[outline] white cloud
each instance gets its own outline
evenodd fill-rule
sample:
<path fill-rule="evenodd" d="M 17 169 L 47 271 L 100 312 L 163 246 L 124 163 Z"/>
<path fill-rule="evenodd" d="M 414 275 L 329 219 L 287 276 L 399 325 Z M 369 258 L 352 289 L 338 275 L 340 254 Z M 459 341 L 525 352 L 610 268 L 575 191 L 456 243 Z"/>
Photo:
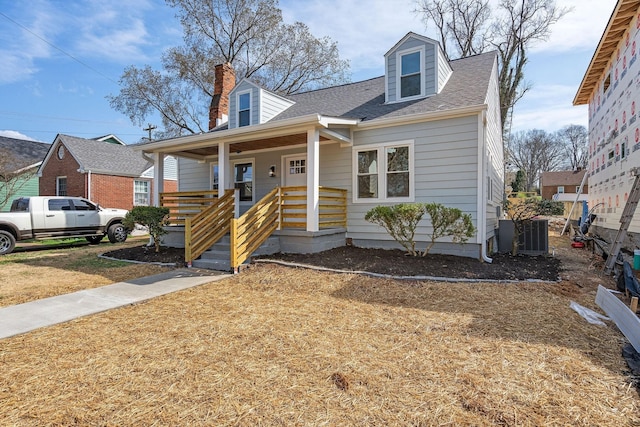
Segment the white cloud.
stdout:
<path fill-rule="evenodd" d="M 337 41 L 341 57 L 350 60 L 352 72 L 357 73 L 363 71 L 371 73 L 368 77 L 381 75 L 384 71 L 384 54 L 409 31 L 424 34 L 424 25 L 414 13 L 415 3 L 411 0 L 373 0 L 364 2 L 353 0 L 330 0 L 326 1 L 316 0 L 301 2 L 294 0 L 282 0 L 281 7 L 286 22 L 300 21 L 308 25 L 312 34 L 317 37 L 328 36 L 333 40 Z"/>
<path fill-rule="evenodd" d="M 54 11 L 46 1 L 36 1 L 27 3 L 16 2 L 13 7 L 3 12 L 11 19 L 0 19 L 0 56 L 2 60 L 0 67 L 0 84 L 6 84 L 28 79 L 40 69 L 35 64 L 36 60 L 50 57 L 53 47 L 44 40 L 53 39 L 59 27 Z"/>
<path fill-rule="evenodd" d="M 555 2 L 560 8 L 572 9 L 556 23 L 552 26 L 552 32 L 548 41 L 540 43 L 532 47 L 532 52 L 542 52 L 546 51 L 561 52 L 584 49 L 594 51 L 604 31 L 616 4 L 616 0 L 564 0 Z"/>
<path fill-rule="evenodd" d="M 0 136 L 17 139 L 19 139 L 32 141 L 43 142 L 23 134 L 17 131 L 9 130 L 0 130 Z"/>

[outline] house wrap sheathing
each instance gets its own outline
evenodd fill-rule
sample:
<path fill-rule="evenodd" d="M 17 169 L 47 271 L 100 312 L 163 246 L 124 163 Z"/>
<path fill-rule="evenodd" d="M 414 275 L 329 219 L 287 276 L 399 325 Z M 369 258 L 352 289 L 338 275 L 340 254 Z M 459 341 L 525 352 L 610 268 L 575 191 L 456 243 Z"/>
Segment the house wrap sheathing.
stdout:
<path fill-rule="evenodd" d="M 640 1 L 619 0 L 611 16 L 575 97 L 574 105 L 589 105 L 589 149 L 588 178 L 589 208 L 597 207 L 594 212 L 597 216 L 591 231 L 611 242 L 620 226 L 620 218 L 635 178 L 633 169 L 640 166 L 640 63 L 637 58 L 640 47 Z M 629 229 L 629 239 L 624 246 L 630 249 L 636 248 L 640 229 L 640 210 L 636 212 Z"/>

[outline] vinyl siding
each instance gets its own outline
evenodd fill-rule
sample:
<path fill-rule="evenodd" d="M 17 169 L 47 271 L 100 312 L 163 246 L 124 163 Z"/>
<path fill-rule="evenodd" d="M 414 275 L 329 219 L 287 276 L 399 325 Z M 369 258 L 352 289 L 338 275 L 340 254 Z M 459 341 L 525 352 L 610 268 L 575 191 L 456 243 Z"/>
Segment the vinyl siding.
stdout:
<path fill-rule="evenodd" d="M 447 64 L 443 67 L 438 67 L 437 63 L 439 59 L 436 53 L 438 50 L 436 45 L 432 43 L 426 43 L 420 40 L 413 38 L 409 38 L 395 49 L 387 54 L 386 61 L 386 70 L 387 102 L 396 102 L 400 100 L 397 88 L 397 81 L 400 70 L 397 58 L 397 53 L 400 52 L 421 47 L 424 48 L 424 54 L 422 59 L 424 64 L 424 74 L 422 77 L 425 90 L 425 96 L 434 95 L 437 91 L 437 82 L 440 83 L 437 73 L 442 69 L 449 71 L 445 78 L 443 75 L 443 83 L 449 77 L 451 70 Z"/>
<path fill-rule="evenodd" d="M 455 207 L 472 216 L 473 222 L 477 227 L 478 115 L 397 127 L 355 132 L 355 146 L 360 147 L 370 144 L 391 143 L 408 140 L 414 140 L 414 168 L 415 202 L 438 202 L 448 207 Z M 396 204 L 379 202 L 367 203 L 352 203 L 353 180 L 349 178 L 348 236 L 356 241 L 378 241 L 387 246 L 394 241 L 383 228 L 365 221 L 364 217 L 367 211 L 380 204 Z M 416 240 L 425 242 L 431 230 L 428 220 L 423 220 L 417 229 Z M 339 164 L 339 156 L 331 159 L 332 163 Z M 477 255 L 477 249 L 471 247 L 468 252 Z"/>
<path fill-rule="evenodd" d="M 439 49 L 437 49 L 437 62 L 438 68 L 437 81 L 438 83 L 436 93 L 439 93 L 444 87 L 452 73 L 453 72 L 443 52 Z"/>
<path fill-rule="evenodd" d="M 229 97 L 229 129 L 238 127 L 237 98 L 237 94 L 249 91 L 251 94 L 251 125 L 259 123 L 260 116 L 259 115 L 260 89 L 253 84 L 247 81 L 242 81 L 239 85 L 234 88 Z"/>
<path fill-rule="evenodd" d="M 32 170 L 33 174 L 17 177 L 17 182 L 13 189 L 13 195 L 12 193 L 4 205 L 0 204 L 0 211 L 9 211 L 13 200 L 22 197 L 39 196 L 39 179 L 35 174 L 36 170 Z M 0 197 L 4 198 L 6 195 L 4 186 L 0 183 Z"/>
<path fill-rule="evenodd" d="M 164 180 L 177 180 L 177 161 L 175 157 L 171 156 L 165 156 L 164 163 Z M 154 172 L 154 167 L 151 167 L 144 172 L 140 177 L 149 178 L 153 178 Z"/>
<path fill-rule="evenodd" d="M 260 109 L 260 119 L 259 123 L 265 123 L 291 106 L 293 103 L 283 98 L 269 92 L 263 89 L 264 90 L 260 90 L 260 97 L 259 101 Z"/>
<path fill-rule="evenodd" d="M 199 191 L 211 189 L 210 180 L 210 163 L 200 163 L 195 160 L 184 158 L 178 158 L 178 191 Z"/>
<path fill-rule="evenodd" d="M 492 187 L 492 199 L 487 201 L 486 208 L 486 216 L 487 238 L 491 237 L 495 235 L 495 230 L 498 226 L 499 217 L 498 214 L 501 213 L 501 206 L 503 198 L 504 186 L 504 164 L 502 134 L 500 113 L 498 80 L 497 75 L 497 60 L 493 67 L 492 76 L 489 83 L 487 99 L 486 128 L 486 173 L 491 177 Z M 487 185 L 486 181 L 483 185 Z"/>

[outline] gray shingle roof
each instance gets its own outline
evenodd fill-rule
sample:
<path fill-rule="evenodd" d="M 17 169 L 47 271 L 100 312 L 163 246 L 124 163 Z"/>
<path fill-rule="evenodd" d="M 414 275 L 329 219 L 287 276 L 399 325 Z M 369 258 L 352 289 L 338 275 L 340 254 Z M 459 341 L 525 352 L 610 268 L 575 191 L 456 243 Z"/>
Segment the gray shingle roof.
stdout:
<path fill-rule="evenodd" d="M 295 104 L 271 120 L 273 121 L 314 114 L 336 117 L 359 119 L 366 121 L 430 112 L 443 111 L 485 104 L 493 65 L 497 56 L 495 51 L 452 61 L 450 63 L 453 73 L 441 92 L 433 96 L 417 100 L 385 104 L 384 76 L 362 81 L 288 96 Z"/>
<path fill-rule="evenodd" d="M 59 134 L 57 139 L 62 142 L 84 170 L 119 176 L 139 176 L 147 169 L 153 165 L 143 158 L 141 152 L 133 150 L 131 147 L 127 146 L 89 139 L 80 138 L 67 135 Z"/>
<path fill-rule="evenodd" d="M 0 136 L 0 156 L 6 156 L 9 160 L 7 166 L 11 173 L 23 168 L 43 161 L 51 145 L 46 143 Z"/>

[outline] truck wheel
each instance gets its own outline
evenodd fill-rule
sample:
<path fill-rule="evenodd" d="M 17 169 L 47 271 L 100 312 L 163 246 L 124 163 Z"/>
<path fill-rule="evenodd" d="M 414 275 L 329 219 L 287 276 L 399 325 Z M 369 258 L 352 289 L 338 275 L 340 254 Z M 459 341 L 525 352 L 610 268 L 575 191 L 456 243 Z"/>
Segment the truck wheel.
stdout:
<path fill-rule="evenodd" d="M 120 223 L 115 223 L 110 226 L 107 233 L 109 241 L 112 243 L 125 242 L 127 238 L 127 229 Z"/>
<path fill-rule="evenodd" d="M 99 244 L 102 240 L 104 237 L 104 235 L 97 235 L 95 236 L 86 236 L 86 239 L 90 244 L 95 245 Z"/>
<path fill-rule="evenodd" d="M 16 242 L 15 237 L 9 232 L 0 229 L 0 255 L 9 254 L 14 250 Z"/>

